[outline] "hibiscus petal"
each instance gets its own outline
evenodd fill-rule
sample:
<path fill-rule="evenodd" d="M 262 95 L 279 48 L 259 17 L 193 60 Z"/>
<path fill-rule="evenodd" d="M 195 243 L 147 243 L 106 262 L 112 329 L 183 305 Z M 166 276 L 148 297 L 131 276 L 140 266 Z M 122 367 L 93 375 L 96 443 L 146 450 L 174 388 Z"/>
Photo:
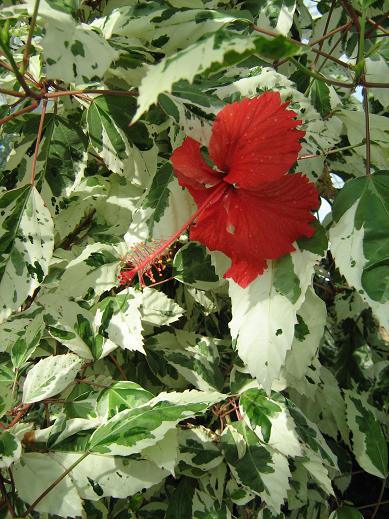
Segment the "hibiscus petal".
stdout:
<path fill-rule="evenodd" d="M 232 265 L 223 277 L 230 277 L 244 288 L 266 269 L 268 260 L 277 258 L 294 250 L 293 242 L 301 236 L 311 237 L 315 231 L 309 224 L 314 218 L 310 211 L 318 207 L 318 196 L 315 186 L 300 174 L 285 176 L 278 180 L 267 184 L 260 192 L 247 191 L 230 187 L 219 202 L 211 205 L 200 215 L 196 223 L 191 227 L 190 238 L 204 244 L 211 250 L 220 250 L 232 259 Z"/>
<path fill-rule="evenodd" d="M 200 149 L 201 145 L 193 139 L 188 137 L 185 140 L 182 145 L 175 149 L 170 159 L 172 163 L 174 171 L 181 186 L 188 187 L 192 186 L 200 190 L 206 184 L 211 185 L 215 185 L 219 183 L 223 174 L 215 170 L 208 166 L 202 157 Z"/>
<path fill-rule="evenodd" d="M 286 109 L 287 103 L 282 103 L 278 92 L 267 92 L 255 99 L 247 99 L 227 105 L 219 112 L 213 125 L 209 149 L 211 158 L 218 168 L 227 174 L 223 180 L 245 189 L 257 189 L 266 182 L 275 180 L 287 172 L 296 161 L 301 147 L 299 140 L 306 133 L 295 128 L 302 122 L 294 119 L 297 113 Z"/>

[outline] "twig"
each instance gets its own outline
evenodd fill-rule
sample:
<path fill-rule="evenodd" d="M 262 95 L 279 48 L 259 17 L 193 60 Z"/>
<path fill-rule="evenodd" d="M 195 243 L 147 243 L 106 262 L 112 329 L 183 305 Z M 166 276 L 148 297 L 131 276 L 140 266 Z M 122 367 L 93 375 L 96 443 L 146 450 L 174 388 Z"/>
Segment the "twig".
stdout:
<path fill-rule="evenodd" d="M 41 87 L 40 83 L 36 81 L 30 73 L 26 72 L 25 75 L 26 80 L 27 80 L 34 84 L 34 86 L 38 87 L 39 88 Z M 11 72 L 13 72 L 14 71 L 12 67 L 9 64 L 2 60 L 0 60 L 0 66 Z M 34 93 L 37 95 L 32 97 L 37 98 L 38 98 L 40 94 Z M 2 55 L 1 51 L 0 54 L 1 55 Z"/>
<path fill-rule="evenodd" d="M 21 98 L 25 98 L 26 96 L 26 94 L 11 90 L 0 88 L 0 93 L 2 94 L 11 96 Z"/>
<path fill-rule="evenodd" d="M 16 514 L 13 506 L 10 500 L 4 484 L 4 480 L 2 474 L 0 474 L 0 487 L 1 493 L 6 504 L 9 512 L 12 517 L 16 517 Z"/>
<path fill-rule="evenodd" d="M 89 384 L 89 385 L 103 389 L 108 389 L 111 387 L 106 385 L 105 385 L 94 382 L 87 379 L 75 379 L 75 382 L 79 384 Z"/>
<path fill-rule="evenodd" d="M 65 250 L 68 250 L 75 239 L 79 237 L 80 232 L 85 229 L 89 226 L 97 210 L 93 209 L 92 211 L 81 220 L 74 230 L 55 246 L 55 249 L 61 248 Z"/>
<path fill-rule="evenodd" d="M 339 152 L 345 151 L 359 147 L 364 145 L 365 143 L 366 142 L 362 142 L 357 144 L 349 146 L 346 146 L 330 150 L 329 151 L 322 154 L 314 154 L 304 155 L 300 157 L 298 157 L 298 160 L 303 160 L 311 158 L 324 157 L 329 156 L 327 155 L 335 154 Z"/>
<path fill-rule="evenodd" d="M 348 64 L 323 51 L 310 46 L 306 44 L 292 38 L 285 37 L 285 39 L 291 43 L 299 46 L 307 50 L 309 50 L 315 53 L 328 58 L 330 60 L 346 68 L 353 68 Z M 253 24 L 251 27 L 255 31 L 266 35 L 272 37 L 279 37 L 280 35 L 276 33 L 259 27 Z"/>
<path fill-rule="evenodd" d="M 366 86 L 363 89 L 363 104 L 365 116 L 365 141 L 366 149 L 366 175 L 369 176 L 371 175 L 370 167 L 371 157 L 371 153 L 370 130 L 369 113 L 368 90 Z"/>
<path fill-rule="evenodd" d="M 31 185 L 34 185 L 35 181 L 36 171 L 36 166 L 39 149 L 42 136 L 43 128 L 46 112 L 47 102 L 49 102 L 45 99 L 44 98 L 42 105 L 42 110 L 39 125 L 37 137 L 34 154 L 32 163 L 31 176 Z"/>
<path fill-rule="evenodd" d="M 381 83 L 369 82 L 361 81 L 361 85 L 366 87 L 369 88 L 389 88 L 389 83 Z"/>
<path fill-rule="evenodd" d="M 34 501 L 20 517 L 26 517 L 33 512 L 35 507 L 43 500 L 46 495 L 58 485 L 70 472 L 91 453 L 87 451 L 79 458 L 65 471 Z"/>
<path fill-rule="evenodd" d="M 382 483 L 379 496 L 375 507 L 373 511 L 370 519 L 374 519 L 375 518 L 382 503 L 382 500 L 386 485 L 386 482 L 387 478 L 385 478 Z"/>
<path fill-rule="evenodd" d="M 29 31 L 26 44 L 23 55 L 22 65 L 21 70 L 21 74 L 24 74 L 28 67 L 29 63 L 29 56 L 32 38 L 37 18 L 40 0 L 35 0 L 34 10 L 32 16 L 30 24 Z"/>
<path fill-rule="evenodd" d="M 32 104 L 9 115 L 1 119 L 0 120 L 0 126 L 8 122 L 18 116 L 32 111 L 36 109 L 37 108 L 39 103 L 33 100 Z"/>
<path fill-rule="evenodd" d="M 109 356 L 111 360 L 116 367 L 120 373 L 122 380 L 123 380 L 127 381 L 128 379 L 123 369 L 120 365 L 117 360 L 112 353 Z"/>
<path fill-rule="evenodd" d="M 323 33 L 323 36 L 320 42 L 319 46 L 319 50 L 321 51 L 323 46 L 324 41 L 323 38 L 324 36 L 328 37 L 327 34 L 328 28 L 333 12 L 335 6 L 336 0 L 332 0 L 329 12 L 326 21 Z M 316 54 L 315 60 L 314 61 L 311 68 L 315 68 L 315 66 L 319 58 L 319 54 Z M 309 45 L 312 46 L 312 45 L 313 44 Z"/>
<path fill-rule="evenodd" d="M 24 404 L 19 412 L 7 426 L 7 430 L 11 428 L 19 422 L 28 411 L 32 404 Z"/>
<path fill-rule="evenodd" d="M 349 29 L 353 24 L 354 23 L 350 21 L 348 23 L 338 27 L 327 33 L 323 34 L 323 36 L 313 41 L 308 43 L 309 47 L 313 46 L 319 43 L 322 44 L 325 40 L 329 38 L 338 32 L 343 32 Z"/>
<path fill-rule="evenodd" d="M 387 500 L 382 500 L 378 502 L 369 504 L 367 505 L 358 506 L 358 510 L 370 508 L 377 506 L 377 504 L 380 506 L 387 504 L 389 504 L 389 499 Z"/>
<path fill-rule="evenodd" d="M 138 95 L 132 91 L 111 90 L 97 89 L 85 89 L 83 90 L 70 90 L 54 92 L 49 92 L 44 96 L 48 99 L 55 98 L 69 95 L 70 96 L 75 96 L 83 94 L 97 94 L 115 96 L 128 96 L 132 97 Z"/>

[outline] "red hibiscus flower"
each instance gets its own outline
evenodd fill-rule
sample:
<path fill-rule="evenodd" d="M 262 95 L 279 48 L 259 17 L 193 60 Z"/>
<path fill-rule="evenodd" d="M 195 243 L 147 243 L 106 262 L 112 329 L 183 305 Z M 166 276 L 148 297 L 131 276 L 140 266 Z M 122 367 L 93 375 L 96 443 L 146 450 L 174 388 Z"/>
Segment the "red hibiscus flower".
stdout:
<path fill-rule="evenodd" d="M 201 144 L 189 137 L 174 151 L 171 158 L 174 171 L 180 184 L 189 190 L 198 206 L 196 213 L 168 240 L 155 249 L 151 255 L 137 262 L 130 262 L 130 269 L 121 273 L 121 283 L 129 282 L 137 273 L 142 284 L 142 276 L 189 225 L 193 224 L 190 229 L 190 239 L 200 242 L 210 249 L 224 252 L 233 262 L 223 277 L 231 278 L 243 288 L 263 272 L 267 265 L 267 260 L 275 259 L 294 250 L 293 242 L 301 236 L 311 237 L 315 231 L 309 224 L 315 218 L 310 211 L 317 208 L 319 201 L 315 186 L 304 175 L 287 173 L 296 161 L 301 147 L 299 140 L 305 133 L 295 128 L 302 122 L 294 119 L 297 113 L 286 109 L 288 103 L 282 103 L 278 92 L 267 92 L 257 98 L 244 100 L 227 105 L 218 114 L 214 123 L 208 151 L 214 167 L 208 164 L 202 155 Z"/>
<path fill-rule="evenodd" d="M 268 260 L 275 259 L 294 250 L 293 242 L 301 236 L 311 237 L 315 231 L 309 224 L 314 218 L 310 211 L 318 208 L 318 196 L 315 186 L 300 174 L 286 174 L 296 161 L 301 147 L 299 140 L 305 133 L 295 128 L 302 122 L 294 119 L 297 113 L 286 109 L 287 103 L 282 103 L 278 92 L 267 92 L 259 97 L 229 104 L 219 112 L 213 125 L 209 148 L 209 154 L 214 166 L 209 166 L 202 157 L 200 144 L 188 137 L 181 146 L 175 150 L 171 158 L 174 170 L 180 184 L 187 188 L 200 208 L 205 206 L 190 229 L 190 239 L 200 242 L 210 249 L 224 252 L 233 262 L 223 277 L 231 278 L 244 288 L 265 270 Z M 214 193 L 219 195 L 211 202 Z"/>

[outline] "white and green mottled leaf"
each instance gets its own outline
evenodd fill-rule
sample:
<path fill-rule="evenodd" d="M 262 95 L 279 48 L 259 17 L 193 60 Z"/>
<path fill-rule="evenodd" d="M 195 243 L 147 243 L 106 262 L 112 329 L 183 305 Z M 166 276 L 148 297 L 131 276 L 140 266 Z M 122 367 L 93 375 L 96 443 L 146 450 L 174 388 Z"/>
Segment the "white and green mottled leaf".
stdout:
<path fill-rule="evenodd" d="M 256 21 L 256 25 L 264 29 L 269 29 L 286 36 L 288 33 L 293 23 L 293 16 L 296 8 L 296 4 L 295 0 L 266 0 L 260 3 L 260 7 L 258 19 Z"/>
<path fill-rule="evenodd" d="M 102 314 L 98 311 L 95 313 L 84 308 L 74 301 L 60 293 L 56 292 L 44 295 L 38 300 L 45 308 L 45 318 L 50 335 L 81 357 L 88 360 L 101 358 L 107 355 L 118 346 L 108 337 L 106 337 L 104 325 L 102 326 L 101 322 Z"/>
<path fill-rule="evenodd" d="M 131 45 L 139 47 L 146 44 L 164 54 L 169 55 L 178 50 L 185 48 L 199 40 L 206 34 L 215 32 L 226 24 L 236 21 L 239 17 L 208 9 L 196 9 L 198 2 L 188 2 L 186 6 L 176 0 L 175 4 L 180 4 L 173 7 L 190 7 L 191 9 L 182 11 L 167 9 L 156 9 L 142 16 L 134 16 L 134 10 L 128 6 L 115 10 L 105 21 L 101 20 L 103 33 L 106 38 L 116 43 Z"/>
<path fill-rule="evenodd" d="M 233 425 L 230 425 L 226 428 L 221 437 L 221 446 L 232 473 L 237 482 L 245 486 L 255 494 L 260 496 L 274 511 L 278 511 L 281 505 L 286 497 L 289 486 L 288 479 L 290 475 L 287 459 L 281 454 L 273 452 L 262 444 L 254 433 L 243 422 L 239 422 Z M 239 443 L 235 443 L 237 439 Z"/>
<path fill-rule="evenodd" d="M 132 288 L 128 288 L 114 297 L 105 298 L 98 306 L 96 317 L 96 324 L 99 328 L 99 333 L 110 339 L 115 344 L 124 349 L 144 353 L 143 342 L 140 306 L 142 303 L 142 294 Z"/>
<path fill-rule="evenodd" d="M 287 401 L 287 407 L 290 415 L 294 422 L 296 433 L 301 440 L 304 448 L 304 453 L 311 452 L 327 466 L 338 471 L 337 458 L 328 445 L 316 424 L 315 424 L 308 419 L 301 410 L 290 401 Z"/>
<path fill-rule="evenodd" d="M 177 463 L 178 453 L 178 433 L 179 429 L 170 429 L 162 439 L 152 446 L 143 449 L 141 456 L 152 462 L 158 467 L 167 471 L 174 476 L 175 472 L 175 467 Z"/>
<path fill-rule="evenodd" d="M 0 325 L 0 345 L 1 351 L 6 351 L 10 352 L 14 350 L 14 359 L 20 359 L 23 363 L 22 358 L 32 353 L 38 344 L 43 332 L 43 321 L 42 308 L 34 304 L 29 309 L 23 312 L 17 313 L 12 316 L 6 321 Z M 19 364 L 18 360 L 16 363 Z"/>
<path fill-rule="evenodd" d="M 141 387 L 140 385 L 130 381 L 118 381 L 109 388 L 103 391 L 99 397 L 97 409 L 100 415 L 107 419 L 126 409 L 130 409 L 134 407 L 139 407 L 153 398 L 153 394 Z"/>
<path fill-rule="evenodd" d="M 157 326 L 170 324 L 178 320 L 183 314 L 183 309 L 176 303 L 162 292 L 151 288 L 147 288 L 142 292 L 141 301 L 141 308 L 140 306 L 141 319 L 146 322 Z"/>
<path fill-rule="evenodd" d="M 306 250 L 298 250 L 293 253 L 285 256 L 276 261 L 269 261 L 267 270 L 252 282 L 247 288 L 243 289 L 234 282 L 230 280 L 230 295 L 232 303 L 232 318 L 230 325 L 232 337 L 237 340 L 237 349 L 240 357 L 247 367 L 250 373 L 268 392 L 274 380 L 279 377 L 287 352 L 292 346 L 294 335 L 294 327 L 297 322 L 297 312 L 302 304 L 313 273 L 313 267 L 317 259 L 317 255 Z"/>
<path fill-rule="evenodd" d="M 124 498 L 133 495 L 158 483 L 168 476 L 168 472 L 149 461 L 145 460 L 129 460 L 111 456 L 103 456 L 91 454 L 74 468 L 70 474 L 74 487 L 82 499 L 86 499 L 96 501 L 106 496 L 118 498 Z M 80 457 L 80 453 L 67 453 L 56 452 L 50 454 L 50 459 L 62 466 L 63 472 L 67 469 Z"/>
<path fill-rule="evenodd" d="M 155 444 L 164 437 L 167 432 L 172 429 L 183 419 L 192 417 L 202 412 L 210 406 L 224 397 L 219 393 L 209 393 L 192 390 L 181 393 L 162 393 L 142 406 L 131 410 L 125 410 L 117 414 L 96 430 L 89 440 L 89 449 L 93 452 L 126 456 L 140 451 Z"/>
<path fill-rule="evenodd" d="M 242 393 L 240 401 L 240 407 L 242 414 L 246 421 L 261 441 L 264 441 L 275 450 L 286 456 L 294 457 L 302 455 L 302 448 L 299 441 L 294 422 L 284 402 L 280 399 L 271 399 L 264 394 L 263 390 L 252 388 Z"/>
<path fill-rule="evenodd" d="M 219 519 L 231 519 L 232 516 L 230 511 L 225 503 L 220 503 L 207 493 L 200 490 L 196 489 L 193 496 L 192 507 L 192 517 L 195 519 L 206 519 L 210 517 L 216 517 Z"/>
<path fill-rule="evenodd" d="M 53 9 L 48 2 L 42 0 L 40 4 L 39 13 L 45 23 L 46 32 L 42 41 L 43 53 L 46 62 L 47 72 L 50 78 L 55 79 L 59 78 L 68 83 L 84 84 L 91 80 L 97 80 L 101 77 L 118 54 L 95 28 L 87 24 L 81 23 L 77 24 L 70 15 L 61 10 Z"/>
<path fill-rule="evenodd" d="M 345 390 L 345 396 L 347 419 L 348 424 L 352 433 L 352 442 L 353 452 L 360 466 L 367 472 L 381 478 L 386 478 L 388 474 L 388 453 L 386 441 L 379 422 L 376 418 L 374 408 L 368 403 L 366 394 L 358 393 L 353 390 Z"/>
<path fill-rule="evenodd" d="M 204 246 L 195 242 L 191 242 L 181 247 L 173 259 L 173 276 L 179 281 L 194 288 L 202 290 L 209 290 L 213 288 L 217 288 L 222 282 L 216 274 L 210 256 Z"/>
<path fill-rule="evenodd" d="M 160 93 L 170 93 L 174 83 L 183 79 L 192 82 L 196 74 L 203 73 L 212 68 L 213 72 L 223 67 L 223 63 L 230 65 L 234 64 L 257 52 L 262 53 L 274 59 L 283 57 L 285 55 L 292 55 L 299 52 L 298 48 L 290 44 L 280 36 L 278 40 L 268 40 L 261 36 L 246 37 L 220 30 L 215 33 L 191 45 L 171 56 L 164 58 L 157 65 L 149 66 L 149 70 L 143 79 L 139 88 L 138 109 L 134 117 L 136 121 L 152 104 L 156 102 Z"/>
<path fill-rule="evenodd" d="M 304 375 L 313 358 L 317 353 L 326 322 L 327 315 L 325 303 L 316 295 L 312 288 L 308 287 L 305 299 L 297 314 L 297 320 L 291 349 L 287 352 L 284 370 L 283 370 L 285 378 L 288 379 L 288 374 L 291 374 L 294 378 L 301 379 Z"/>
<path fill-rule="evenodd" d="M 195 333 L 182 330 L 177 330 L 175 334 L 167 332 L 155 335 L 147 340 L 147 354 L 157 354 L 166 361 L 169 367 L 175 369 L 177 373 L 198 389 L 204 391 L 221 390 L 223 386 L 223 376 L 219 366 L 220 361 L 216 347 L 213 341 L 206 337 L 197 336 Z"/>
<path fill-rule="evenodd" d="M 85 297 L 93 289 L 93 295 L 96 299 L 104 292 L 118 285 L 118 277 L 120 262 L 120 247 L 117 248 L 111 245 L 102 243 L 95 243 L 85 246 L 82 250 L 81 254 L 78 255 L 67 264 L 66 269 L 60 280 L 58 292 L 62 297 L 73 298 Z"/>
<path fill-rule="evenodd" d="M 49 455 L 41 453 L 25 453 L 13 467 L 13 475 L 19 498 L 29 504 L 31 504 L 58 478 L 64 473 L 64 467 Z M 71 477 L 67 475 L 56 485 L 54 489 L 45 496 L 35 507 L 36 512 L 55 514 L 64 517 L 73 516 L 71 517 L 81 516 L 83 510 L 82 501 L 79 494 L 72 481 Z M 78 459 L 81 454 L 77 454 Z"/>
<path fill-rule="evenodd" d="M 388 218 L 389 206 L 389 172 L 380 172 L 373 176 L 358 178 L 347 183 L 339 194 L 333 208 L 333 217 L 334 223 L 330 231 L 331 250 L 335 258 L 337 266 L 346 279 L 348 283 L 356 289 L 363 300 L 369 304 L 382 326 L 389 330 L 389 293 L 388 289 L 389 271 L 388 257 L 389 253 L 389 222 Z"/>
<path fill-rule="evenodd" d="M 130 141 L 140 133 L 139 124 L 129 129 L 128 125 L 134 110 L 135 100 L 131 97 L 114 97 L 101 95 L 95 98 L 88 108 L 87 119 L 90 140 L 93 147 L 111 171 L 126 176 L 134 185 L 146 186 L 155 173 L 157 165 L 157 149 L 153 142 L 145 148 L 140 149 Z"/>
<path fill-rule="evenodd" d="M 71 354 L 50 356 L 41 360 L 28 371 L 23 387 L 23 403 L 31 403 L 38 402 L 55 395 L 61 392 L 73 381 L 82 365 L 82 361 L 77 355 Z"/>
<path fill-rule="evenodd" d="M 27 297 L 32 295 L 35 290 L 42 282 L 47 273 L 54 246 L 53 233 L 53 224 L 50 214 L 35 186 L 28 185 L 21 188 L 9 191 L 0 196 L 0 227 L 2 236 L 0 242 L 0 322 L 5 319 L 24 302 Z"/>
<path fill-rule="evenodd" d="M 212 432 L 204 427 L 199 426 L 189 429 L 178 429 L 179 450 L 178 461 L 178 469 L 179 473 L 193 477 L 200 477 L 219 465 L 223 461 L 223 457 L 212 436 Z"/>

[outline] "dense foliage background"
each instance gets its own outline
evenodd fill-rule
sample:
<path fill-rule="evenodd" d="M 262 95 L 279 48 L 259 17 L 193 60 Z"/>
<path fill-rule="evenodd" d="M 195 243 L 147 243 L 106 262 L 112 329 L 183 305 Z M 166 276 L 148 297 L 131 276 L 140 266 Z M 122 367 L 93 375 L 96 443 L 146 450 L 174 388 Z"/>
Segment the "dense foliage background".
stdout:
<path fill-rule="evenodd" d="M 375 518 L 388 516 L 387 460 L 389 365 L 389 153 L 389 76 L 388 3 L 381 0 L 160 0 L 38 0 L 23 2 L 2 1 L 0 44 L 1 187 L 0 192 L 0 413 L 1 517 L 174 518 Z M 207 145 L 215 115 L 227 103 L 267 91 L 276 89 L 302 120 L 306 134 L 296 168 L 316 183 L 323 203 L 315 237 L 298 242 L 295 252 L 270 263 L 266 272 L 245 289 L 222 278 L 229 260 L 182 236 L 153 271 L 153 287 L 121 286 L 116 278 L 127 266 L 130 252 L 151 248 L 174 233 L 194 211 L 193 199 L 177 183 L 168 158 L 187 135 Z"/>

